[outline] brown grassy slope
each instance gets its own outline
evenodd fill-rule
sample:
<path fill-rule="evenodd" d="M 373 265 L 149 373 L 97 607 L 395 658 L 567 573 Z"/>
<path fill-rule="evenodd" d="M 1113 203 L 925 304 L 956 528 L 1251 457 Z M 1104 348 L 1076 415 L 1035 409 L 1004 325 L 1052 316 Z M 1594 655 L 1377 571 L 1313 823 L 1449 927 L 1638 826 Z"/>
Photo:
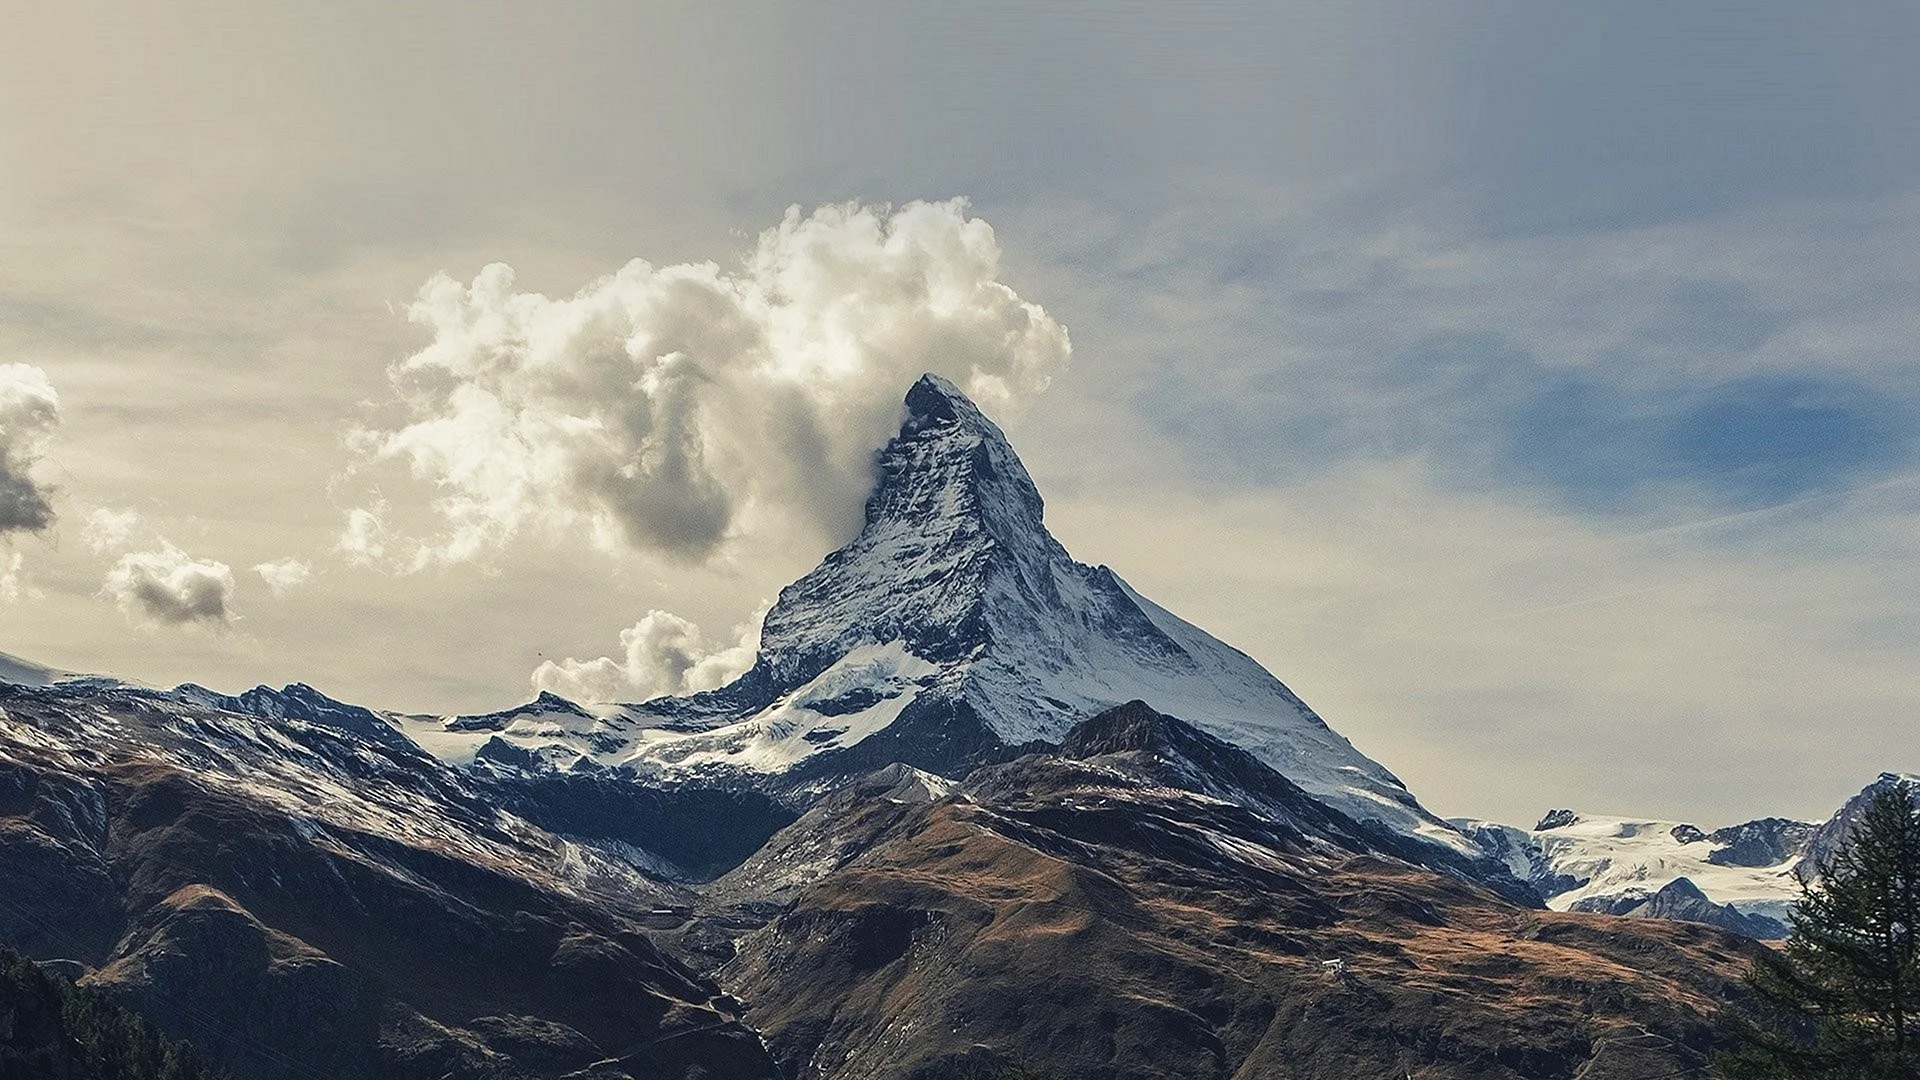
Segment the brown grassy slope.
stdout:
<path fill-rule="evenodd" d="M 1173 791 L 1091 800 L 1082 789 L 1066 814 L 1061 790 L 986 806 L 959 800 L 898 808 L 898 822 L 874 848 L 812 889 L 774 923 L 746 938 L 722 980 L 751 1006 L 748 1017 L 796 1076 L 854 1080 L 951 1077 L 992 1062 L 1016 1062 L 1074 1078 L 1268 1078 L 1441 1077 L 1642 1080 L 1699 1065 L 1712 1042 L 1711 1014 L 1744 970 L 1754 945 L 1706 926 L 1529 911 L 1460 880 L 1388 860 L 1242 848 L 1195 825 L 1212 808 Z M 1325 959 L 1345 960 L 1345 976 L 1322 971 Z M 1195 854 L 1208 846 L 1228 857 L 1208 861 Z"/>

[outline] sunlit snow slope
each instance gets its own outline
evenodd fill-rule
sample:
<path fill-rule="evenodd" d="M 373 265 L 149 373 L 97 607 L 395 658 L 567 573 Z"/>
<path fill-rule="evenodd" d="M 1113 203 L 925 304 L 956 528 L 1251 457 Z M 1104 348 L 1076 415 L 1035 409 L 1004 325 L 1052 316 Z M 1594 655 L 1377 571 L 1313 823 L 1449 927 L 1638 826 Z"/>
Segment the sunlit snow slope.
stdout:
<path fill-rule="evenodd" d="M 1707 834 L 1690 824 L 1556 812 L 1532 830 L 1483 822 L 1458 822 L 1465 831 L 1481 840 L 1489 852 L 1505 860 L 1515 876 L 1533 883 L 1553 910 L 1587 909 L 1600 902 L 1647 899 L 1679 878 L 1689 879 L 1709 901 L 1783 923 L 1800 891 L 1795 872 L 1814 824 L 1768 819 Z M 1728 842 L 1742 829 L 1756 832 L 1770 830 L 1786 842 L 1743 851 Z"/>
<path fill-rule="evenodd" d="M 1815 879 L 1878 792 L 1896 787 L 1920 788 L 1920 776 L 1885 772 L 1821 823 L 1769 817 L 1706 832 L 1692 824 L 1552 811 L 1531 829 L 1458 818 L 1453 823 L 1520 879 L 1530 882 L 1554 910 L 1622 911 L 1636 902 L 1649 900 L 1684 878 L 1709 902 L 1774 922 L 1772 936 L 1786 936 L 1788 916 L 1800 896 L 1802 879 Z"/>

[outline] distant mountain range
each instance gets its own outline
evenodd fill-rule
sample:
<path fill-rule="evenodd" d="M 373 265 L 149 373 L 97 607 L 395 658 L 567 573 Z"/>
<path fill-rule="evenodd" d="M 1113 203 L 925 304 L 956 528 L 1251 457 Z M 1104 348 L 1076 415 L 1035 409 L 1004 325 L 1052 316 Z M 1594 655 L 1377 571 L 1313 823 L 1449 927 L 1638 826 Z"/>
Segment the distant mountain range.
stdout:
<path fill-rule="evenodd" d="M 1577 814 L 1565 809 L 1552 811 L 1531 829 L 1467 819 L 1452 822 L 1516 875 L 1532 884 L 1552 909 L 1681 918 L 1714 923 L 1757 938 L 1784 938 L 1789 931 L 1788 916 L 1806 879 L 1813 878 L 1876 792 L 1896 784 L 1920 784 L 1920 776 L 1886 773 L 1844 803 L 1829 819 L 1817 823 L 1770 817 L 1705 832 L 1693 824 Z"/>
<path fill-rule="evenodd" d="M 751 670 L 726 688 L 682 698 L 597 706 L 551 696 L 485 716 L 403 717 L 337 701 L 303 684 L 227 695 L 189 684 L 163 691 L 0 658 L 0 944 L 68 967 L 242 1078 L 962 1078 L 1020 1065 L 1070 1078 L 1399 1076 L 1643 1078 L 1699 1068 L 1759 937 L 1776 936 L 1800 881 L 1846 832 L 1850 808 L 1821 824 L 1769 819 L 1719 830 L 1555 812 L 1532 828 L 1438 819 L 1257 663 L 1142 597 L 1108 569 L 1076 563 L 1045 530 L 1041 498 L 1000 430 L 952 385 L 929 375 L 908 392 L 899 434 L 881 452 L 861 534 L 779 595 Z"/>

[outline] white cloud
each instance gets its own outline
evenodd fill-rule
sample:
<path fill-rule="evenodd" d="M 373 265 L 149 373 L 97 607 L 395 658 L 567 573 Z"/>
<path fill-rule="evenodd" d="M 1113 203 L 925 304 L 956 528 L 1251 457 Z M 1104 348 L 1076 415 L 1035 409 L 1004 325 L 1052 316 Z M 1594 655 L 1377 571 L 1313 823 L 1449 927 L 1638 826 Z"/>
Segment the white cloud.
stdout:
<path fill-rule="evenodd" d="M 312 576 L 312 566 L 308 561 L 293 557 L 288 557 L 255 565 L 252 569 L 264 581 L 275 596 L 281 596 L 305 583 Z"/>
<path fill-rule="evenodd" d="M 734 271 L 708 263 L 656 267 L 638 259 L 565 300 L 516 291 L 512 269 L 495 263 L 466 286 L 440 275 L 425 285 L 408 315 L 433 331 L 434 342 L 389 372 L 411 418 L 397 428 L 356 432 L 356 445 L 375 458 L 401 460 L 441 491 L 435 505 L 445 529 L 414 559 L 396 560 L 378 511 L 356 511 L 340 546 L 348 557 L 371 563 L 457 561 L 485 555 L 525 532 L 586 531 L 607 550 L 635 547 L 685 562 L 702 562 L 737 532 L 801 528 L 832 538 L 853 530 L 870 483 L 872 454 L 892 432 L 909 382 L 927 370 L 951 377 L 990 409 L 1007 410 L 1039 393 L 1068 361 L 1066 330 L 997 279 L 1000 253 L 992 229 L 957 200 L 888 210 L 848 204 L 787 213 Z"/>
<path fill-rule="evenodd" d="M 61 419 L 58 396 L 43 370 L 25 363 L 0 364 L 0 535 L 43 532 L 55 518 L 48 487 L 31 477 Z"/>
<path fill-rule="evenodd" d="M 130 508 L 118 510 L 103 507 L 95 509 L 90 512 L 82 529 L 82 540 L 89 550 L 97 554 L 125 546 L 140 520 L 138 513 Z"/>
<path fill-rule="evenodd" d="M 760 627 L 765 615 L 764 608 L 735 630 L 736 639 L 723 647 L 707 641 L 698 625 L 667 611 L 651 610 L 637 624 L 620 632 L 621 658 L 603 657 L 585 662 L 571 658 L 543 663 L 530 678 L 535 689 L 549 691 L 578 702 L 641 701 L 667 695 L 681 695 L 721 687 L 751 668 L 758 648 Z"/>
<path fill-rule="evenodd" d="M 409 573 L 422 569 L 432 561 L 433 552 L 420 540 L 395 535 L 387 520 L 389 505 L 378 499 L 370 505 L 348 510 L 346 526 L 335 542 L 335 550 L 351 565 L 397 573 Z"/>
<path fill-rule="evenodd" d="M 385 559 L 387 547 L 387 532 L 382 514 L 383 507 L 377 506 L 354 508 L 349 511 L 347 525 L 337 540 L 336 548 L 352 565 L 375 567 Z"/>
<path fill-rule="evenodd" d="M 161 549 L 125 554 L 107 574 L 101 592 L 114 600 L 131 622 L 172 626 L 201 625 L 219 628 L 232 623 L 231 599 L 236 585 L 231 569 L 222 562 L 196 559 L 164 541 Z"/>
<path fill-rule="evenodd" d="M 0 602 L 12 604 L 19 601 L 30 591 L 25 579 L 23 568 L 24 559 L 20 552 L 12 552 L 0 557 Z"/>

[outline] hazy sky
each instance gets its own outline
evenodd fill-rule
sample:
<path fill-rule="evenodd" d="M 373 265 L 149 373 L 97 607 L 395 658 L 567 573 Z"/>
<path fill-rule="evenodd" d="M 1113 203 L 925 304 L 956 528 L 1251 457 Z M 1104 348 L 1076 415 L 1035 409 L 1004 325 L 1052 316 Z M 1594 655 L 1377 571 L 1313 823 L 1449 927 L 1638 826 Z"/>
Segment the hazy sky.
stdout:
<path fill-rule="evenodd" d="M 524 701 L 536 667 L 574 657 L 617 681 L 697 680 L 777 591 L 845 536 L 870 452 L 919 369 L 970 377 L 1024 454 L 1067 548 L 1257 657 L 1439 812 L 1529 821 L 1553 804 L 1724 823 L 1767 813 L 1822 815 L 1881 771 L 1920 764 L 1920 40 L 1912 3 L 1107 3 L 1092 4 L 5 4 L 0 88 L 0 649 L 64 668 L 228 689 L 298 680 L 373 706 L 445 712 Z"/>

